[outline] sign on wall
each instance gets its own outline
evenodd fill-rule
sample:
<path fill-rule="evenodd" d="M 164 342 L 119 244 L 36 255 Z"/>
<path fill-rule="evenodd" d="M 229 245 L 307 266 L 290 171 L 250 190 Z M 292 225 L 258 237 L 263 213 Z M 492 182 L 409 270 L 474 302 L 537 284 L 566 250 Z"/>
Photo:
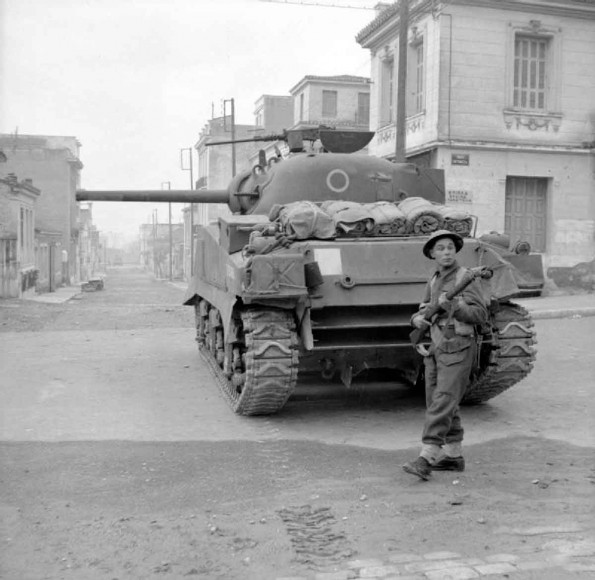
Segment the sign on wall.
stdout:
<path fill-rule="evenodd" d="M 467 190 L 447 190 L 446 201 L 448 203 L 466 203 L 470 204 L 473 203 L 473 196 L 471 192 Z"/>
<path fill-rule="evenodd" d="M 468 166 L 469 164 L 469 154 L 464 154 L 452 153 L 451 156 L 451 165 L 457 165 Z"/>

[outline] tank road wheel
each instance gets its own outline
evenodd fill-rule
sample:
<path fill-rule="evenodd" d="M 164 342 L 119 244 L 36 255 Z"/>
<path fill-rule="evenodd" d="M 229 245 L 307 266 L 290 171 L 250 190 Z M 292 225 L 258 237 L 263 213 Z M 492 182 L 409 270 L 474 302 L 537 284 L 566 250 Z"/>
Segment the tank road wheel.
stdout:
<path fill-rule="evenodd" d="M 243 415 L 262 415 L 273 414 L 282 408 L 295 388 L 298 371 L 298 339 L 292 312 L 272 309 L 252 309 L 241 312 L 235 311 L 233 315 L 232 332 L 233 336 L 228 344 L 224 344 L 223 330 L 218 312 L 214 316 L 212 307 L 209 312 L 209 323 L 205 343 L 199 350 L 214 373 L 223 394 L 235 413 Z"/>
<path fill-rule="evenodd" d="M 206 344 L 211 354 L 219 366 L 223 364 L 225 356 L 224 348 L 223 327 L 222 320 L 218 309 L 211 307 L 208 316 L 208 323 L 206 337 Z"/>
<path fill-rule="evenodd" d="M 199 346 L 205 344 L 209 305 L 206 301 L 201 299 L 196 301 L 194 305 L 195 309 L 196 340 Z"/>
<path fill-rule="evenodd" d="M 499 305 L 499 309 L 491 315 L 492 341 L 483 343 L 480 353 L 480 368 L 479 372 L 472 381 L 463 399 L 463 404 L 478 404 L 491 399 L 520 381 L 532 370 L 535 357 L 535 333 L 532 329 L 534 324 L 527 310 L 521 306 L 510 302 L 504 302 Z"/>

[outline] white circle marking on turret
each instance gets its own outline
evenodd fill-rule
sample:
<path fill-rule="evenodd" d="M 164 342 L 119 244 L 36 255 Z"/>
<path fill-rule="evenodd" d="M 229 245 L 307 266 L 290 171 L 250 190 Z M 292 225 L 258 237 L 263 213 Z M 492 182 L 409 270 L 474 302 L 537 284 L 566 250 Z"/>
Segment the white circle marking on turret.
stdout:
<path fill-rule="evenodd" d="M 341 193 L 345 191 L 349 186 L 350 181 L 348 174 L 344 170 L 338 169 L 334 169 L 328 173 L 326 180 L 326 184 L 330 190 L 337 193 Z M 339 175 L 343 177 L 344 181 L 343 185 L 339 187 L 333 184 L 332 180 L 335 175 Z"/>

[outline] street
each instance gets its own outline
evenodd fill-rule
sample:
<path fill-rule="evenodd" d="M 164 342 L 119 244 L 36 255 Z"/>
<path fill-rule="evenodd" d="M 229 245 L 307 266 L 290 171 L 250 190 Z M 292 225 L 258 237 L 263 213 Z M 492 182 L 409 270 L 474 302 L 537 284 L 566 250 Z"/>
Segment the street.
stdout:
<path fill-rule="evenodd" d="M 2 459 L 0 510 L 2 516 L 0 578 L 15 580 L 183 578 L 259 579 L 428 578 L 592 578 L 595 573 L 594 475 L 595 355 L 591 347 L 595 317 L 536 320 L 538 354 L 534 370 L 523 382 L 484 405 L 463 408 L 467 469 L 464 473 L 435 473 L 430 482 L 421 482 L 403 472 L 400 465 L 417 454 L 424 412 L 422 399 L 405 386 L 359 376 L 350 390 L 312 377 L 300 378 L 296 393 L 278 415 L 252 418 L 233 415 L 195 348 L 193 308 L 182 305 L 184 290 L 129 266 L 109 270 L 104 290 L 82 294 L 62 304 L 0 300 L 1 407 L 0 444 Z"/>

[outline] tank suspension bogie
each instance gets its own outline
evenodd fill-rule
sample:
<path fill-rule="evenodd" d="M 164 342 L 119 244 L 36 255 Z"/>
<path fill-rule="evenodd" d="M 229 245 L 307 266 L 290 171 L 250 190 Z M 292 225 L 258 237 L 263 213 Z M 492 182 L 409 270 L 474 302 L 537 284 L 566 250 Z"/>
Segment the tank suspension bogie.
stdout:
<path fill-rule="evenodd" d="M 197 308 L 197 338 L 200 353 L 211 369 L 225 398 L 235 412 L 242 415 L 262 415 L 274 413 L 282 408 L 293 391 L 297 381 L 299 344 L 293 312 L 269 308 L 254 308 L 234 311 L 231 332 L 232 340 L 226 343 L 222 321 L 219 311 L 205 300 L 200 300 Z"/>

